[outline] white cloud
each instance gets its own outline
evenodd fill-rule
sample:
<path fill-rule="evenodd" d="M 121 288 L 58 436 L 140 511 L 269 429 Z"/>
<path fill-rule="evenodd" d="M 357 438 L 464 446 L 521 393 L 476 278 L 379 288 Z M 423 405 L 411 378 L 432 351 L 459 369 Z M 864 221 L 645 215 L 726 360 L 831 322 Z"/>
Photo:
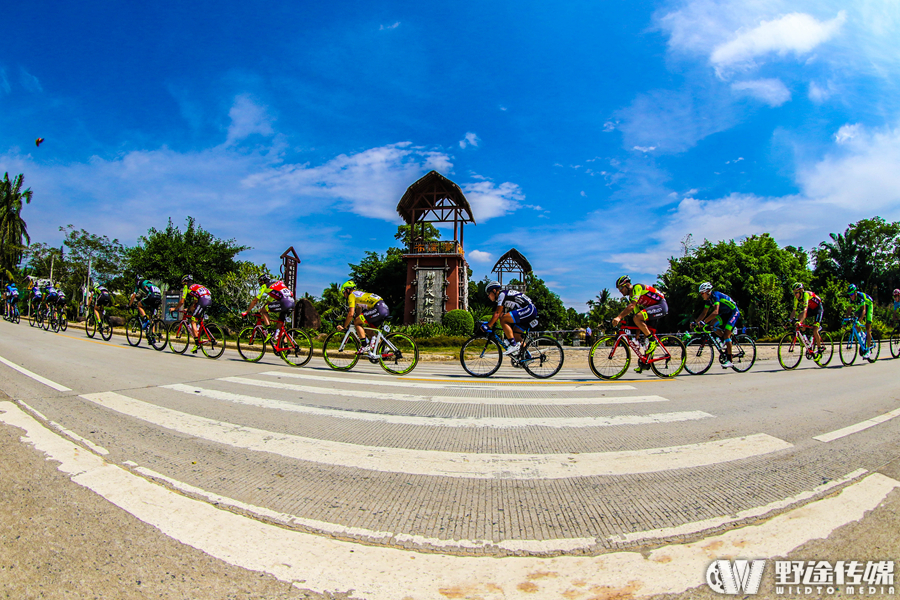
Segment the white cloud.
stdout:
<path fill-rule="evenodd" d="M 752 63 L 753 59 L 770 54 L 776 54 L 783 57 L 790 53 L 798 55 L 809 53 L 816 47 L 834 36 L 846 20 L 846 11 L 840 11 L 836 17 L 828 21 L 822 22 L 807 14 L 801 13 L 791 13 L 769 21 L 763 21 L 754 29 L 738 31 L 732 39 L 715 47 L 710 56 L 710 62 L 719 69 Z"/>
<path fill-rule="evenodd" d="M 20 68 L 20 84 L 28 91 L 34 93 L 43 92 L 43 89 L 38 78 L 28 72 L 24 68 Z"/>
<path fill-rule="evenodd" d="M 814 81 L 809 83 L 808 94 L 809 99 L 815 103 L 820 104 L 824 102 L 834 95 L 835 91 L 834 85 L 832 82 L 828 82 L 824 87 L 818 84 Z"/>
<path fill-rule="evenodd" d="M 488 264 L 493 261 L 492 256 L 490 253 L 478 250 L 474 250 L 467 253 L 467 258 L 469 262 L 480 264 Z"/>
<path fill-rule="evenodd" d="M 634 146 L 632 149 L 643 153 L 647 153 L 652 151 L 656 149 L 656 147 L 654 146 Z"/>
<path fill-rule="evenodd" d="M 265 107 L 258 105 L 247 93 L 237 96 L 229 112 L 231 123 L 228 129 L 226 145 L 229 145 L 244 139 L 253 134 L 258 134 L 268 137 L 274 134 L 271 119 Z"/>
<path fill-rule="evenodd" d="M 464 149 L 468 146 L 477 147 L 479 146 L 481 141 L 475 133 L 469 132 L 465 135 L 463 140 L 459 141 L 459 146 Z"/>
<path fill-rule="evenodd" d="M 379 30 L 390 30 L 397 29 L 400 25 L 401 24 L 399 21 L 387 26 L 383 25 L 380 26 Z"/>
<path fill-rule="evenodd" d="M 773 107 L 780 106 L 791 99 L 791 93 L 780 79 L 761 79 L 759 80 L 735 82 L 731 85 L 731 89 L 736 93 L 740 95 L 748 95 L 764 102 Z"/>
<path fill-rule="evenodd" d="M 517 184 L 506 182 L 498 185 L 490 181 L 482 181 L 471 183 L 461 186 L 472 208 L 476 222 L 480 223 L 488 220 L 514 211 L 520 208 L 525 196 Z"/>
<path fill-rule="evenodd" d="M 861 130 L 861 124 L 846 124 L 841 127 L 835 135 L 834 138 L 837 143 L 842 144 L 851 140 L 859 134 Z"/>

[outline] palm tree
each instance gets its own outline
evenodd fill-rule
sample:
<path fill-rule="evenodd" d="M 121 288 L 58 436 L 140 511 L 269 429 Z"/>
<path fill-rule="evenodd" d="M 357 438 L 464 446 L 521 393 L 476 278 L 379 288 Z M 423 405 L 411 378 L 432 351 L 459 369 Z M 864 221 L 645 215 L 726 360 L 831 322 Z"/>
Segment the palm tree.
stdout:
<path fill-rule="evenodd" d="M 30 203 L 33 193 L 30 189 L 22 189 L 24 176 L 20 174 L 11 182 L 7 171 L 0 183 L 0 268 L 9 278 L 13 278 L 13 272 L 20 262 L 26 245 L 30 242 L 26 223 L 21 217 L 21 210 L 24 203 Z"/>

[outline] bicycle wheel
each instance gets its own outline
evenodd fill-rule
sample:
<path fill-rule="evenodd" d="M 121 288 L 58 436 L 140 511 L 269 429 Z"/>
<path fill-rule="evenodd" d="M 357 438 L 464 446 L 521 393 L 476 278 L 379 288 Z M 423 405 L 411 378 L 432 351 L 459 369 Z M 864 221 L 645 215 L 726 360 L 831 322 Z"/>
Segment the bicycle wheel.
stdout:
<path fill-rule="evenodd" d="M 45 313 L 42 317 L 42 327 L 45 331 L 49 331 L 53 325 L 51 316 L 49 313 Z"/>
<path fill-rule="evenodd" d="M 872 351 L 864 357 L 868 362 L 873 363 L 877 361 L 880 355 L 881 344 L 881 340 L 877 335 L 873 333 L 871 343 L 873 347 Z"/>
<path fill-rule="evenodd" d="M 103 340 L 108 341 L 111 339 L 113 331 L 112 327 L 107 316 L 103 315 L 100 322 L 100 333 Z"/>
<path fill-rule="evenodd" d="M 59 329 L 62 331 L 66 331 L 68 326 L 68 322 L 66 313 L 67 312 L 63 311 L 60 316 L 59 319 Z"/>
<path fill-rule="evenodd" d="M 191 337 L 188 325 L 182 321 L 178 321 L 170 332 L 168 344 L 171 351 L 178 354 L 184 354 L 187 349 L 191 339 Z"/>
<path fill-rule="evenodd" d="M 741 334 L 733 337 L 732 344 L 732 370 L 743 373 L 749 371 L 755 363 L 757 356 L 756 344 L 750 336 L 745 334 Z"/>
<path fill-rule="evenodd" d="M 256 327 L 251 326 L 245 328 L 238 334 L 237 347 L 239 353 L 243 359 L 249 362 L 258 362 L 264 355 L 266 351 L 265 339 L 264 334 L 254 328 Z"/>
<path fill-rule="evenodd" d="M 138 346 L 141 340 L 143 333 L 141 325 L 141 319 L 137 316 L 131 316 L 126 323 L 126 339 L 130 346 Z"/>
<path fill-rule="evenodd" d="M 285 332 L 285 336 L 281 339 L 281 345 L 285 348 L 277 353 L 288 365 L 299 367 L 308 363 L 312 357 L 313 345 L 311 337 L 304 331 L 296 329 L 290 329 Z"/>
<path fill-rule="evenodd" d="M 715 347 L 708 340 L 703 337 L 695 337 L 689 340 L 685 347 L 685 369 L 689 374 L 698 375 L 702 374 L 708 371 L 712 364 L 715 353 Z"/>
<path fill-rule="evenodd" d="M 85 320 L 84 324 L 85 330 L 86 335 L 90 338 L 94 338 L 97 328 L 96 318 L 92 311 Z"/>
<path fill-rule="evenodd" d="M 161 319 L 155 318 L 150 323 L 146 335 L 148 343 L 157 351 L 161 351 L 167 346 L 168 338 L 168 328 Z"/>
<path fill-rule="evenodd" d="M 821 353 L 815 356 L 815 361 L 817 365 L 824 368 L 831 362 L 834 352 L 834 343 L 829 334 L 823 331 L 820 331 L 821 346 L 825 349 Z"/>
<path fill-rule="evenodd" d="M 784 369 L 789 370 L 795 369 L 799 364 L 805 351 L 804 346 L 800 343 L 795 343 L 795 333 L 785 333 L 780 341 L 777 352 L 779 362 Z"/>
<path fill-rule="evenodd" d="M 599 378 L 607 380 L 617 379 L 626 372 L 630 363 L 630 349 L 624 341 L 620 341 L 618 335 L 609 335 L 601 338 L 592 346 L 589 355 L 589 365 L 593 373 Z"/>
<path fill-rule="evenodd" d="M 13 317 L 15 325 L 20 323 L 20 313 L 17 307 L 15 307 L 14 310 Z"/>
<path fill-rule="evenodd" d="M 900 329 L 896 329 L 891 332 L 889 339 L 889 350 L 893 358 L 900 358 Z"/>
<path fill-rule="evenodd" d="M 532 376 L 536 378 L 550 378 L 559 372 L 564 362 L 564 352 L 558 341 L 549 337 L 540 337 L 528 342 L 523 351 L 524 358 L 520 361 L 525 370 Z"/>
<path fill-rule="evenodd" d="M 473 377 L 488 377 L 494 374 L 501 366 L 503 358 L 502 349 L 496 339 L 477 335 L 469 338 L 463 345 L 460 351 L 460 362 L 465 371 Z"/>
<path fill-rule="evenodd" d="M 205 356 L 212 359 L 217 359 L 224 353 L 225 347 L 225 337 L 221 327 L 213 323 L 205 323 L 206 335 L 203 339 L 203 344 L 201 344 L 201 349 Z"/>
<path fill-rule="evenodd" d="M 346 371 L 352 369 L 357 363 L 359 359 L 359 341 L 351 334 L 344 345 L 345 332 L 335 331 L 330 334 L 325 340 L 323 347 L 323 356 L 326 363 L 333 369 L 341 371 Z"/>
<path fill-rule="evenodd" d="M 855 337 L 851 335 L 851 331 L 846 331 L 842 333 L 840 340 L 839 354 L 842 364 L 846 366 L 852 365 L 855 360 L 857 353 L 857 343 Z"/>
<path fill-rule="evenodd" d="M 412 371 L 418 363 L 418 349 L 414 341 L 406 335 L 397 333 L 387 335 L 387 340 L 380 343 L 378 348 L 379 362 L 382 368 L 389 373 L 397 375 L 405 375 Z"/>
<path fill-rule="evenodd" d="M 685 347 L 682 341 L 674 336 L 659 336 L 659 343 L 654 349 L 651 358 L 650 367 L 657 376 L 664 378 L 670 378 L 678 375 L 684 367 L 686 359 L 686 354 Z"/>

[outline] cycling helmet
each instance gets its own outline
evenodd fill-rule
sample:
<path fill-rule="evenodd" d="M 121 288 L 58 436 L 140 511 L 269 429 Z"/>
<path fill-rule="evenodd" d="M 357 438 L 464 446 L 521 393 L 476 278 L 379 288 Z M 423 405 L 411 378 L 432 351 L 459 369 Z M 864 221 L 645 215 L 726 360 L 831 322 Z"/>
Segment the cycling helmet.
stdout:
<path fill-rule="evenodd" d="M 802 291 L 804 290 L 804 286 L 801 282 L 797 282 L 793 284 L 792 289 L 794 292 L 798 291 Z"/>
<path fill-rule="evenodd" d="M 485 289 L 485 293 L 489 293 L 494 290 L 500 290 L 502 286 L 501 285 L 498 281 L 491 281 L 486 285 Z"/>
<path fill-rule="evenodd" d="M 627 275 L 623 275 L 616 280 L 616 284 L 615 285 L 617 289 L 621 287 L 623 285 L 631 282 L 630 277 Z"/>
<path fill-rule="evenodd" d="M 892 293 L 893 296 L 897 296 L 900 295 L 900 289 L 894 289 Z"/>
<path fill-rule="evenodd" d="M 712 284 L 709 282 L 703 282 L 699 287 L 698 292 L 702 294 L 702 293 L 707 292 L 711 292 L 713 288 Z"/>
<path fill-rule="evenodd" d="M 188 274 L 187 274 L 182 277 L 181 282 L 184 286 L 185 285 L 193 283 L 193 279 L 192 275 Z"/>
<path fill-rule="evenodd" d="M 852 295 L 857 293 L 857 286 L 851 283 L 848 287 L 847 292 L 848 295 Z"/>
<path fill-rule="evenodd" d="M 267 274 L 263 274 L 258 277 L 258 283 L 261 285 L 266 285 L 272 282 L 272 278 Z"/>
<path fill-rule="evenodd" d="M 354 281 L 350 280 L 341 285 L 340 290 L 342 293 L 346 293 L 356 289 L 356 285 Z"/>

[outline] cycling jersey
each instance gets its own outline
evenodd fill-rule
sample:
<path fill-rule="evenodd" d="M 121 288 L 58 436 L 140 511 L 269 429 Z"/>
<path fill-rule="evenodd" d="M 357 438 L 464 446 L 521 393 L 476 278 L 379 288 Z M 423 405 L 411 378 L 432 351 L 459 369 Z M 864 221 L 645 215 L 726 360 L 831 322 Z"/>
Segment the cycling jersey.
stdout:
<path fill-rule="evenodd" d="M 809 313 L 816 310 L 823 305 L 823 300 L 814 293 L 806 290 L 800 298 L 795 297 L 794 306 L 794 310 L 800 313 L 802 313 L 804 305 Z"/>
<path fill-rule="evenodd" d="M 900 301 L 894 301 L 893 304 L 893 309 L 896 311 L 900 311 Z"/>
<path fill-rule="evenodd" d="M 709 298 L 706 302 L 707 307 L 711 309 L 718 306 L 720 315 L 729 315 L 737 311 L 738 307 L 732 298 L 725 294 L 720 292 L 715 291 L 710 293 Z"/>
<path fill-rule="evenodd" d="M 58 297 L 58 291 L 52 286 L 47 286 L 44 290 L 44 299 L 48 302 L 55 302 Z"/>
<path fill-rule="evenodd" d="M 103 286 L 95 285 L 92 291 L 93 298 L 92 299 L 97 307 L 107 306 L 112 304 L 112 298 L 108 289 Z"/>
<path fill-rule="evenodd" d="M 277 281 L 269 285 L 263 285 L 260 290 L 256 298 L 261 301 L 265 299 L 267 295 L 272 301 L 279 301 L 287 299 L 293 300 L 293 295 L 291 290 L 281 281 Z"/>
<path fill-rule="evenodd" d="M 209 290 L 200 284 L 194 284 L 189 286 L 185 285 L 183 289 L 182 297 L 181 298 L 182 302 L 186 301 L 188 296 L 196 300 L 199 300 L 203 298 L 211 298 L 211 294 Z"/>
<path fill-rule="evenodd" d="M 161 292 L 159 288 L 148 280 L 143 280 L 139 282 L 134 291 L 137 300 L 140 301 L 146 297 L 161 297 Z"/>
<path fill-rule="evenodd" d="M 15 284 L 7 284 L 6 289 L 7 293 L 10 294 L 18 295 L 18 290 Z"/>
<path fill-rule="evenodd" d="M 379 296 L 373 293 L 369 293 L 358 290 L 353 290 L 348 297 L 348 303 L 350 311 L 352 312 L 357 304 L 364 309 L 373 309 L 378 302 L 383 302 L 383 299 Z"/>
<path fill-rule="evenodd" d="M 645 286 L 641 284 L 637 284 L 632 287 L 632 293 L 628 301 L 636 303 L 635 313 L 639 313 L 646 308 L 660 303 L 665 300 L 664 295 L 652 286 Z"/>
<path fill-rule="evenodd" d="M 533 306 L 533 302 L 525 293 L 514 290 L 506 289 L 499 292 L 497 298 L 497 306 L 506 308 L 510 312 L 528 307 L 529 306 Z"/>
<path fill-rule="evenodd" d="M 874 303 L 873 299 L 868 295 L 860 291 L 855 292 L 856 298 L 855 303 L 851 297 L 851 306 L 860 308 L 866 305 L 870 305 Z"/>

